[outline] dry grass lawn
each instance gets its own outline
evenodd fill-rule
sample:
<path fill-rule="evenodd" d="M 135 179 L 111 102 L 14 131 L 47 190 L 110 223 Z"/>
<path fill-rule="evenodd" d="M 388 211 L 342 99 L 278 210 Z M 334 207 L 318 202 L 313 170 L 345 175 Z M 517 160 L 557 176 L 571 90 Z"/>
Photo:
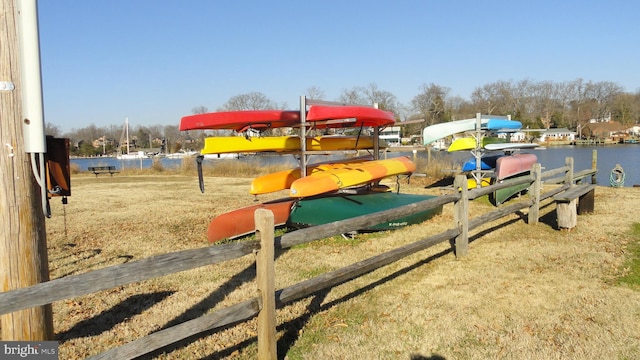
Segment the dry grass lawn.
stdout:
<path fill-rule="evenodd" d="M 474 231 L 467 258 L 456 260 L 448 244 L 442 244 L 278 310 L 278 358 L 307 359 L 640 359 L 640 291 L 617 283 L 616 279 L 621 276 L 632 224 L 640 221 L 636 211 L 640 198 L 640 188 L 617 189 L 597 187 L 595 214 L 579 216 L 578 227 L 570 231 L 555 230 L 555 205 L 545 203 L 540 224 L 529 225 L 515 214 Z M 248 192 L 250 178 L 206 177 L 206 193 L 200 194 L 195 176 L 165 174 L 98 176 L 79 174 L 72 176 L 72 196 L 64 207 L 57 198 L 52 201 L 53 217 L 46 221 L 52 279 L 180 250 L 207 246 L 206 237 L 207 224 L 213 216 L 255 202 Z M 256 295 L 253 258 L 245 257 L 238 260 L 118 288 L 53 304 L 55 333 L 60 343 L 60 359 L 84 358 Z M 277 254 L 276 287 L 281 288 L 429 236 L 453 227 L 452 206 L 446 205 L 443 214 L 423 224 L 395 231 L 361 235 L 352 240 L 328 239 Z M 207 334 L 155 355 L 158 359 L 256 359 L 256 324 L 254 320 L 216 333 Z M 429 187 L 429 180 L 413 179 L 410 185 L 402 185 L 403 192 L 441 194 L 441 189 Z M 472 216 L 494 209 L 485 199 L 476 199 L 470 209 Z M 260 197 L 260 201 L 284 196 L 281 193 Z"/>

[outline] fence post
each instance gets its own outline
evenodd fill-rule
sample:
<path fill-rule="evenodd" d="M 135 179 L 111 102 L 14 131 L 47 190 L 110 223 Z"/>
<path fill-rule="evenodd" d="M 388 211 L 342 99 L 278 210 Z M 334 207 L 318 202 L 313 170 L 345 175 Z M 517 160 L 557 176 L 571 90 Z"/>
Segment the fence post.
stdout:
<path fill-rule="evenodd" d="M 258 359 L 271 359 L 275 360 L 277 356 L 275 305 L 275 269 L 274 224 L 274 216 L 272 211 L 265 209 L 259 209 L 255 211 L 254 217 L 256 226 L 256 233 L 260 240 L 260 249 L 257 253 L 256 260 L 256 269 L 257 273 L 256 277 L 258 290 L 261 301 L 261 307 L 258 316 Z"/>
<path fill-rule="evenodd" d="M 454 188 L 459 191 L 461 196 L 459 200 L 454 203 L 454 216 L 455 226 L 459 229 L 460 233 L 455 239 L 455 254 L 456 258 L 460 258 L 466 256 L 468 251 L 468 184 L 466 176 L 462 175 L 457 175 L 454 180 Z"/>
<path fill-rule="evenodd" d="M 541 181 L 541 163 L 535 163 L 532 167 L 532 173 L 534 177 L 534 181 L 532 185 L 531 197 L 532 199 L 532 204 L 529 209 L 528 216 L 528 224 L 537 224 L 539 219 L 539 207 L 541 191 L 542 184 Z"/>
<path fill-rule="evenodd" d="M 573 158 L 568 156 L 565 160 L 565 165 L 568 169 L 566 173 L 565 174 L 564 184 L 566 185 L 573 186 L 574 164 Z"/>
<path fill-rule="evenodd" d="M 597 151 L 598 150 L 594 149 L 592 151 L 592 170 L 597 170 Z M 593 184 L 597 184 L 597 181 L 596 172 L 594 172 L 591 177 L 591 183 Z"/>
<path fill-rule="evenodd" d="M 31 56 L 39 45 L 37 38 L 37 1 L 0 0 L 0 95 L 0 284 L 0 292 L 32 286 L 49 280 L 49 267 L 46 238 L 45 215 L 43 209 L 41 187 L 37 183 L 32 166 L 37 167 L 36 159 L 29 156 L 47 152 L 36 149 L 40 145 L 35 137 L 28 143 L 26 127 L 31 128 L 34 136 L 38 131 L 38 111 L 34 109 L 27 113 L 27 102 L 37 106 L 40 90 L 29 88 L 28 84 L 33 85 L 40 74 L 24 63 L 34 64 L 40 58 Z M 0 339 L 4 341 L 38 341 L 54 339 L 52 308 L 50 304 L 0 315 Z M 28 87 L 29 100 L 21 92 Z M 39 161 L 40 170 L 46 165 Z M 44 131 L 40 134 L 44 143 Z M 21 53 L 29 58 L 23 60 Z M 27 151 L 26 143 L 31 145 Z"/>

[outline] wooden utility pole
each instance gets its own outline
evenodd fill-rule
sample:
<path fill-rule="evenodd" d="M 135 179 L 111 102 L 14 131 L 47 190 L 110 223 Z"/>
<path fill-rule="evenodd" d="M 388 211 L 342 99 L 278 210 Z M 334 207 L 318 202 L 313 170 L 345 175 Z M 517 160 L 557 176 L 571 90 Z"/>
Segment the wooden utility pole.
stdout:
<path fill-rule="evenodd" d="M 36 181 L 32 172 L 30 155 L 24 151 L 22 104 L 17 26 L 16 0 L 0 0 L 0 291 L 4 291 L 31 286 L 49 279 L 48 261 L 46 243 L 45 217 L 42 209 L 40 188 Z M 53 339 L 53 326 L 51 305 L 29 309 L 0 316 L 0 340 L 29 340 L 36 341 Z"/>

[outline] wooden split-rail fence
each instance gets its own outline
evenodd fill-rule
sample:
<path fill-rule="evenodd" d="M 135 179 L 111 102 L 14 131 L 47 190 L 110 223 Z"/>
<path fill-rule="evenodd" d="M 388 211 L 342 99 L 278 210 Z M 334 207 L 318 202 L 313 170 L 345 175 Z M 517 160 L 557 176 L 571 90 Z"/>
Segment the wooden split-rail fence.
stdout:
<path fill-rule="evenodd" d="M 345 282 L 445 241 L 453 241 L 455 257 L 463 257 L 468 253 L 468 231 L 528 207 L 528 224 L 538 223 L 540 202 L 579 187 L 592 186 L 575 184 L 589 178 L 594 184 L 597 171 L 594 160 L 591 169 L 573 172 L 573 158 L 567 158 L 565 166 L 542 173 L 540 164 L 533 165 L 530 175 L 479 189 L 467 190 L 467 178 L 462 175 L 456 176 L 452 193 L 390 210 L 295 231 L 275 237 L 273 215 L 269 210 L 259 209 L 255 214 L 258 240 L 217 245 L 163 254 L 140 260 L 53 280 L 28 287 L 0 293 L 0 314 L 5 314 L 155 278 L 208 265 L 216 264 L 252 254 L 256 256 L 258 296 L 203 316 L 148 335 L 91 357 L 91 359 L 131 359 L 154 352 L 199 334 L 258 317 L 258 359 L 276 359 L 276 329 L 275 310 L 289 303 L 309 296 L 319 291 Z M 368 227 L 395 218 L 434 208 L 449 203 L 454 203 L 454 223 L 452 228 L 435 235 L 281 289 L 275 290 L 275 251 Z M 468 202 L 502 188 L 530 182 L 528 197 L 472 219 L 468 218 Z M 543 184 L 559 184 L 543 193 Z M 584 196 L 581 191 L 573 191 L 577 197 Z"/>

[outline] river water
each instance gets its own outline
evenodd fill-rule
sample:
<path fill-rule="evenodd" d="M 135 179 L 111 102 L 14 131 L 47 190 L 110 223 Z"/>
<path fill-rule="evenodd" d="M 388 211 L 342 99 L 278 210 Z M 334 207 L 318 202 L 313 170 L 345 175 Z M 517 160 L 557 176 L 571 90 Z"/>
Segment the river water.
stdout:
<path fill-rule="evenodd" d="M 574 171 L 578 171 L 586 169 L 591 169 L 592 165 L 593 152 L 596 151 L 597 160 L 596 167 L 598 171 L 596 178 L 598 185 L 609 186 L 611 171 L 618 163 L 624 169 L 625 175 L 624 187 L 630 187 L 637 184 L 640 185 L 640 144 L 620 144 L 618 145 L 594 146 L 559 146 L 549 147 L 539 150 L 521 150 L 524 152 L 536 154 L 539 162 L 543 168 L 543 171 L 558 168 L 564 166 L 566 157 L 573 157 L 574 161 Z M 453 154 L 456 164 L 461 165 L 472 156 L 468 154 L 461 154 Z"/>
<path fill-rule="evenodd" d="M 619 145 L 595 146 L 563 146 L 551 147 L 541 150 L 530 150 L 522 151 L 536 154 L 543 169 L 554 169 L 564 166 L 566 157 L 574 157 L 574 170 L 578 171 L 591 168 L 593 151 L 597 151 L 597 184 L 608 187 L 611 170 L 619 163 L 624 170 L 626 177 L 624 186 L 629 187 L 640 184 L 640 144 Z M 98 166 L 113 165 L 118 169 L 129 168 L 146 168 L 151 167 L 153 159 L 145 159 L 121 160 L 110 157 L 98 158 L 91 158 L 71 159 L 71 163 L 78 165 L 81 171 L 87 171 L 88 166 Z M 257 162 L 258 166 L 262 164 L 271 164 L 275 162 L 285 162 L 293 166 L 297 164 L 293 156 L 248 156 L 240 159 L 243 161 Z M 460 166 L 472 155 L 463 152 L 451 153 L 442 151 L 431 153 L 434 158 L 450 161 L 454 165 Z M 159 158 L 163 168 L 177 168 L 182 166 L 183 161 L 195 161 L 194 158 L 177 159 L 173 158 Z M 417 151 L 417 156 L 426 158 L 427 154 L 425 151 Z M 388 153 L 392 156 L 403 155 L 414 156 L 410 153 Z M 205 160 L 205 163 L 213 163 L 227 160 Z"/>

